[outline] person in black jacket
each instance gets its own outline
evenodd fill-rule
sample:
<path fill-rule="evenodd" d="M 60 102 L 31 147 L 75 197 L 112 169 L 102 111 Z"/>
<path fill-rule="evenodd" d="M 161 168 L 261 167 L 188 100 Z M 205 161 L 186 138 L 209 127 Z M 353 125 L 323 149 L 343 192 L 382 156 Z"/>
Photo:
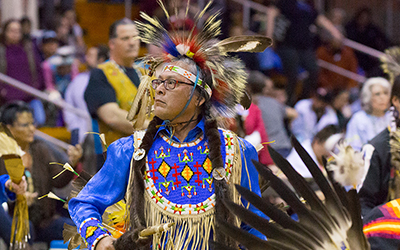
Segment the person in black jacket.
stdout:
<path fill-rule="evenodd" d="M 386 249 L 397 249 L 400 244 L 400 238 L 396 233 L 396 223 L 392 224 L 389 231 L 385 229 L 388 220 L 400 222 L 400 219 L 395 212 L 390 212 L 396 209 L 393 204 L 399 204 L 400 192 L 399 177 L 397 173 L 400 165 L 399 152 L 393 153 L 395 141 L 399 142 L 394 136 L 400 132 L 399 124 L 400 120 L 397 113 L 400 109 L 400 76 L 396 76 L 392 88 L 391 100 L 392 104 L 395 109 L 394 113 L 397 129 L 393 125 L 386 128 L 369 142 L 375 148 L 370 161 L 370 166 L 365 180 L 359 192 L 361 206 L 364 225 L 364 231 L 371 246 L 371 250 Z"/>
<path fill-rule="evenodd" d="M 388 127 L 371 140 L 370 144 L 375 148 L 371 158 L 370 165 L 366 178 L 359 193 L 362 210 L 362 215 L 366 216 L 370 210 L 386 202 L 399 197 L 391 197 L 388 200 L 389 183 L 391 178 L 391 170 L 392 166 L 390 149 L 391 151 L 390 138 L 391 135 L 390 130 L 392 130 Z M 397 114 L 400 109 L 400 76 L 397 76 L 392 87 L 391 100 L 392 104 L 395 109 Z M 396 123 L 399 124 L 400 119 L 396 116 Z"/>

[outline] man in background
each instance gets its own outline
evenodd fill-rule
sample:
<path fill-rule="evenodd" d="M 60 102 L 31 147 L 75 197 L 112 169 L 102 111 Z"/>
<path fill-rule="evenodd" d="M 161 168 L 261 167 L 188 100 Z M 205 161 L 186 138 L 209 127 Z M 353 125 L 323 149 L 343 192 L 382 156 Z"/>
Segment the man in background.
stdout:
<path fill-rule="evenodd" d="M 92 122 L 93 132 L 105 133 L 106 144 L 109 144 L 122 137 L 133 133 L 133 129 L 132 125 L 126 118 L 137 91 L 140 81 L 140 73 L 137 69 L 134 63 L 138 53 L 140 43 L 138 37 L 138 32 L 133 22 L 128 19 L 122 19 L 115 22 L 110 26 L 109 35 L 110 60 L 100 65 L 91 71 L 89 82 L 85 92 L 84 96 L 89 112 L 93 118 Z M 98 158 L 98 167 L 105 163 L 101 155 L 103 150 L 99 140 L 96 136 L 95 147 Z"/>
<path fill-rule="evenodd" d="M 109 57 L 109 50 L 107 46 L 102 45 L 95 47 L 89 48 L 87 52 L 85 57 L 87 65 L 88 70 L 77 75 L 74 79 L 68 86 L 65 93 L 65 101 L 75 107 L 85 111 L 89 114 L 88 109 L 86 103 L 84 99 L 84 94 L 87 86 L 89 82 L 90 75 L 90 71 L 94 68 L 96 68 L 98 64 L 104 63 Z M 75 142 L 82 143 L 85 137 L 85 134 L 89 129 L 91 125 L 90 123 L 89 125 L 86 119 L 68 111 L 64 111 L 64 119 L 68 129 L 72 134 L 77 132 L 79 140 Z"/>

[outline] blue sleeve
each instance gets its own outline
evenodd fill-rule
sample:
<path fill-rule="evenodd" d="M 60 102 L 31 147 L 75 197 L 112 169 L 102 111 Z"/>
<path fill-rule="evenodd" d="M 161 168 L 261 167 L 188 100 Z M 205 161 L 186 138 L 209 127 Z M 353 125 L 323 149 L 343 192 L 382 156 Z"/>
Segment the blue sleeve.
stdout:
<path fill-rule="evenodd" d="M 13 201 L 14 200 L 16 199 L 16 195 L 5 187 L 5 183 L 9 180 L 9 175 L 1 175 L 0 178 L 0 204 L 4 203 L 2 202 L 6 202 L 9 200 Z"/>
<path fill-rule="evenodd" d="M 107 159 L 100 171 L 92 178 L 82 190 L 77 197 L 71 199 L 68 204 L 70 216 L 78 228 L 79 233 L 87 240 L 88 246 L 91 246 L 96 239 L 89 239 L 82 230 L 96 221 L 95 225 L 102 222 L 102 215 L 107 207 L 115 203 L 124 198 L 129 177 L 130 162 L 133 151 L 133 136 L 120 139 L 110 145 L 107 151 Z M 99 232 L 104 230 L 99 227 Z"/>
<path fill-rule="evenodd" d="M 248 142 L 246 140 L 242 140 L 241 148 L 242 156 L 241 155 L 242 162 L 241 185 L 242 186 L 250 190 L 260 196 L 262 195 L 260 190 L 259 183 L 258 172 L 255 167 L 251 160 L 255 160 L 258 161 L 258 156 L 257 152 L 253 146 Z M 242 204 L 251 211 L 255 213 L 259 216 L 268 219 L 266 215 L 257 209 L 253 205 L 249 204 L 245 199 L 242 198 Z M 252 234 L 262 239 L 266 240 L 266 236 L 265 236 L 253 228 L 249 227 L 249 226 L 242 223 L 242 228 L 249 231 Z"/>

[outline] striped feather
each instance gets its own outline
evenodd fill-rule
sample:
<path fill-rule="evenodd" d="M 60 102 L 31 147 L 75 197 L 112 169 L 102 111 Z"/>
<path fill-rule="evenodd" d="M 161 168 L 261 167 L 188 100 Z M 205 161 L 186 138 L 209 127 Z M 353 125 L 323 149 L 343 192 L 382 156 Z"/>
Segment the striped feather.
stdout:
<path fill-rule="evenodd" d="M 221 230 L 235 239 L 249 249 L 286 249 L 290 250 L 299 249 L 321 250 L 325 249 L 336 250 L 366 250 L 370 249 L 362 230 L 362 223 L 358 198 L 355 189 L 339 197 L 334 190 L 341 190 L 332 187 L 322 174 L 321 170 L 315 164 L 310 162 L 310 157 L 298 142 L 292 139 L 293 145 L 312 174 L 318 184 L 326 197 L 326 203 L 321 202 L 305 181 L 291 166 L 288 162 L 273 149 L 269 148 L 270 154 L 276 164 L 286 176 L 295 189 L 296 193 L 290 188 L 267 167 L 253 160 L 253 162 L 260 175 L 269 182 L 274 189 L 286 202 L 298 216 L 299 220 L 295 221 L 278 209 L 247 189 L 237 186 L 238 192 L 248 201 L 266 215 L 271 218 L 273 222 L 267 221 L 242 207 L 232 204 L 228 201 L 225 201 L 227 207 L 242 220 L 256 229 L 267 237 L 269 245 L 254 241 L 253 238 L 231 225 L 223 224 Z"/>

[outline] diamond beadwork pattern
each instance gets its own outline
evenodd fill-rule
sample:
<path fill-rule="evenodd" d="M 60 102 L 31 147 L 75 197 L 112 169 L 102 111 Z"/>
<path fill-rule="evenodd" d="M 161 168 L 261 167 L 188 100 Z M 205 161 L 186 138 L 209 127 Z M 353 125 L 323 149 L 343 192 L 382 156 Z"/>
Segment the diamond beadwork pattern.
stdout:
<path fill-rule="evenodd" d="M 185 165 L 185 166 L 182 172 L 181 171 L 181 176 L 188 182 L 189 182 L 194 174 L 193 172 L 188 165 Z"/>
<path fill-rule="evenodd" d="M 206 157 L 205 161 L 203 162 L 202 166 L 207 173 L 210 174 L 212 170 L 212 164 L 210 159 L 208 158 L 210 157 Z"/>
<path fill-rule="evenodd" d="M 158 172 L 165 178 L 167 177 L 171 169 L 171 167 L 163 160 L 161 164 L 158 169 Z"/>

